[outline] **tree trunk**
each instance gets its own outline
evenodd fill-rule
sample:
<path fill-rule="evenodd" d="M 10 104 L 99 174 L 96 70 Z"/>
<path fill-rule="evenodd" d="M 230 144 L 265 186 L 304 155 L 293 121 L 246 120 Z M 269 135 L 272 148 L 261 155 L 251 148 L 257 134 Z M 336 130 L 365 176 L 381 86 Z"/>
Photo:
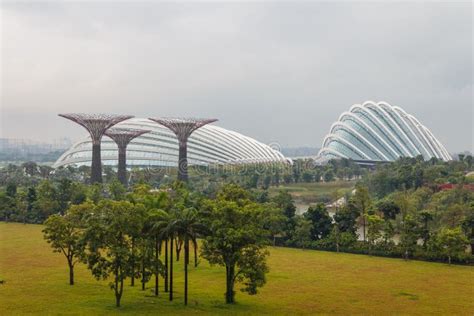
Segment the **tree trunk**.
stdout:
<path fill-rule="evenodd" d="M 198 262 L 197 249 L 198 248 L 197 243 L 197 239 L 196 242 L 195 240 L 193 244 L 194 252 L 194 267 L 196 268 L 198 266 Z"/>
<path fill-rule="evenodd" d="M 131 286 L 134 286 L 135 284 L 135 269 L 134 258 L 135 260 L 134 251 L 134 238 L 132 238 L 131 248 L 132 258 L 131 275 Z"/>
<path fill-rule="evenodd" d="M 277 236 L 273 235 L 273 245 L 275 248 L 276 244 L 276 237 Z"/>
<path fill-rule="evenodd" d="M 173 237 L 171 237 L 170 242 L 170 259 L 169 263 L 170 267 L 169 276 L 169 300 L 172 301 L 173 299 Z"/>
<path fill-rule="evenodd" d="M 158 296 L 159 292 L 159 263 L 158 265 L 159 259 L 159 242 L 160 241 L 156 240 L 155 247 L 155 296 Z"/>
<path fill-rule="evenodd" d="M 167 292 L 168 292 L 168 239 L 166 239 L 165 242 L 165 267 L 164 284 L 164 291 Z"/>
<path fill-rule="evenodd" d="M 176 245 L 176 261 L 179 262 L 181 247 L 182 249 L 182 241 L 177 238 L 176 239 L 175 241 Z"/>
<path fill-rule="evenodd" d="M 365 213 L 363 216 L 363 240 L 365 243 L 366 239 L 366 224 Z"/>
<path fill-rule="evenodd" d="M 448 263 L 450 266 L 451 262 L 451 256 L 448 256 Z"/>
<path fill-rule="evenodd" d="M 142 287 L 142 291 L 144 291 L 145 290 L 146 278 L 145 274 L 146 272 L 144 259 L 142 259 L 141 268 L 142 266 L 142 281 L 141 279 Z"/>
<path fill-rule="evenodd" d="M 186 239 L 184 243 L 184 257 L 185 255 L 184 262 L 184 271 L 185 275 L 184 286 L 184 304 L 187 305 L 188 303 L 188 274 L 189 254 L 189 241 L 186 237 Z"/>
<path fill-rule="evenodd" d="M 70 262 L 68 262 L 69 266 L 69 283 L 70 285 L 74 285 L 74 265 Z"/>
<path fill-rule="evenodd" d="M 116 301 L 116 307 L 120 307 L 120 303 L 123 291 L 123 279 L 119 280 L 118 270 L 116 270 L 115 273 L 115 286 L 114 286 Z M 120 287 L 119 289 L 119 285 L 120 283 Z"/>
<path fill-rule="evenodd" d="M 233 265 L 226 265 L 226 304 L 233 304 L 234 302 L 234 289 L 233 291 L 234 286 L 235 266 Z"/>

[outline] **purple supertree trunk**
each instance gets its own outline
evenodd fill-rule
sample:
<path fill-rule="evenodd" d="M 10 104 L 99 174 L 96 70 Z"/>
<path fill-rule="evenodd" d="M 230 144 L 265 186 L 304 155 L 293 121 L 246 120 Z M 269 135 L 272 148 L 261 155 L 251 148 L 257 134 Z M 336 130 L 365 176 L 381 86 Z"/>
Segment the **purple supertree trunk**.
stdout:
<path fill-rule="evenodd" d="M 187 151 L 187 141 L 181 142 L 180 140 L 179 144 L 179 148 L 178 167 L 178 180 L 180 181 L 187 182 L 188 180 L 188 172 Z"/>
<path fill-rule="evenodd" d="M 117 178 L 126 188 L 128 184 L 127 182 L 126 159 L 126 152 L 128 144 L 135 138 L 143 134 L 150 132 L 149 130 L 141 130 L 116 127 L 118 128 L 113 128 L 105 132 L 105 135 L 109 137 L 114 140 L 118 147 L 118 163 Z"/>
<path fill-rule="evenodd" d="M 95 144 L 93 142 L 92 149 L 92 155 L 91 174 L 91 183 L 102 183 L 102 174 L 101 153 L 101 145 L 99 140 L 99 143 Z"/>
<path fill-rule="evenodd" d="M 93 114 L 70 113 L 68 114 L 59 114 L 59 116 L 69 119 L 79 124 L 88 130 L 92 141 L 92 153 L 91 176 L 91 183 L 102 183 L 101 145 L 100 147 L 102 137 L 109 128 L 118 123 L 133 117 L 134 116 L 127 115 Z"/>
<path fill-rule="evenodd" d="M 118 148 L 118 164 L 117 177 L 120 182 L 125 186 L 127 186 L 126 164 L 126 147 L 122 146 Z"/>
<path fill-rule="evenodd" d="M 183 118 L 150 118 L 150 120 L 154 121 L 168 128 L 175 133 L 178 140 L 179 145 L 178 168 L 178 181 L 188 182 L 188 178 L 187 145 L 188 139 L 191 134 L 196 130 L 201 127 L 207 124 L 217 121 L 216 119 L 205 119 Z"/>

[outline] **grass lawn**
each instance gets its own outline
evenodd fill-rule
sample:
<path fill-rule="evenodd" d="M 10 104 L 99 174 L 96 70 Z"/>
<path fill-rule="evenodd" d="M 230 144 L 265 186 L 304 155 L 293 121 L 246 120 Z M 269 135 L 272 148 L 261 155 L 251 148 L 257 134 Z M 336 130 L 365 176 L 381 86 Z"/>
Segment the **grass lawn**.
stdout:
<path fill-rule="evenodd" d="M 25 314 L 154 314 L 273 314 L 363 314 L 474 315 L 474 267 L 412 261 L 316 251 L 279 248 L 272 248 L 269 260 L 270 271 L 267 283 L 258 295 L 252 297 L 238 291 L 236 298 L 238 303 L 232 306 L 223 305 L 225 280 L 224 270 L 219 267 L 211 267 L 203 260 L 197 269 L 190 268 L 190 306 L 184 307 L 182 303 L 182 265 L 178 262 L 175 277 L 175 301 L 169 302 L 164 292 L 157 298 L 152 295 L 152 284 L 143 292 L 138 284 L 133 288 L 126 284 L 121 309 L 114 308 L 114 296 L 106 281 L 96 281 L 82 264 L 76 268 L 76 285 L 69 287 L 67 267 L 64 256 L 52 252 L 48 244 L 42 239 L 41 226 L 9 223 L 0 223 L 0 277 L 6 282 L 0 285 L 0 315 Z"/>

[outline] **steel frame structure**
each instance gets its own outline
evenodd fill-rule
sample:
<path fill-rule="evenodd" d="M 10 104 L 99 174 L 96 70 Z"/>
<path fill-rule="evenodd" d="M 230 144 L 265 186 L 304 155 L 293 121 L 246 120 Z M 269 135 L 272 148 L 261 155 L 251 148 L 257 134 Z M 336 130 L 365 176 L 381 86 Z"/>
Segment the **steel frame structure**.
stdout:
<path fill-rule="evenodd" d="M 112 139 L 117 145 L 118 149 L 118 163 L 117 178 L 126 188 L 128 184 L 126 176 L 126 152 L 128 144 L 135 138 L 146 133 L 150 132 L 150 130 L 129 129 L 115 128 L 109 128 L 105 133 L 105 135 Z"/>
<path fill-rule="evenodd" d="M 178 180 L 185 182 L 189 181 L 188 180 L 188 173 L 187 150 L 187 143 L 190 135 L 196 130 L 203 126 L 217 121 L 217 119 L 209 119 L 187 118 L 148 118 L 151 120 L 166 127 L 174 132 L 178 140 L 179 146 L 178 169 Z"/>
<path fill-rule="evenodd" d="M 102 183 L 101 147 L 101 141 L 102 137 L 107 130 L 108 129 L 118 123 L 131 118 L 135 116 L 127 115 L 100 114 L 70 113 L 63 114 L 57 114 L 60 116 L 70 120 L 84 127 L 89 132 L 92 142 L 92 153 L 91 176 L 91 183 Z"/>

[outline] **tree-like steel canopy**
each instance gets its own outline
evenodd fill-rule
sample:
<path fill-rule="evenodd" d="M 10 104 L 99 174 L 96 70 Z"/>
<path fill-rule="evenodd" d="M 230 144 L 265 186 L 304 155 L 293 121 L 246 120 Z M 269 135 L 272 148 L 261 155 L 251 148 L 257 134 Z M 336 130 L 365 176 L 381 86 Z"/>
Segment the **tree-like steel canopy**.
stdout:
<path fill-rule="evenodd" d="M 217 121 L 217 119 L 184 118 L 183 118 L 148 118 L 151 120 L 159 124 L 164 126 L 173 131 L 177 138 L 179 142 L 178 176 L 178 180 L 188 182 L 187 159 L 187 142 L 190 135 L 196 130 L 203 126 L 213 122 Z"/>
<path fill-rule="evenodd" d="M 106 130 L 118 123 L 134 117 L 130 115 L 100 114 L 92 113 L 94 114 L 80 113 L 66 113 L 64 114 L 57 114 L 60 116 L 70 120 L 82 126 L 87 129 L 91 137 L 92 143 L 93 144 L 92 151 L 91 180 L 92 183 L 102 183 L 102 173 L 100 145 L 101 139 Z"/>
<path fill-rule="evenodd" d="M 125 186 L 127 186 L 126 171 L 126 149 L 129 143 L 135 138 L 146 133 L 150 132 L 150 130 L 145 130 L 125 128 L 111 128 L 105 131 L 105 135 L 111 138 L 117 144 L 118 148 L 118 165 L 117 176 L 119 181 Z"/>

